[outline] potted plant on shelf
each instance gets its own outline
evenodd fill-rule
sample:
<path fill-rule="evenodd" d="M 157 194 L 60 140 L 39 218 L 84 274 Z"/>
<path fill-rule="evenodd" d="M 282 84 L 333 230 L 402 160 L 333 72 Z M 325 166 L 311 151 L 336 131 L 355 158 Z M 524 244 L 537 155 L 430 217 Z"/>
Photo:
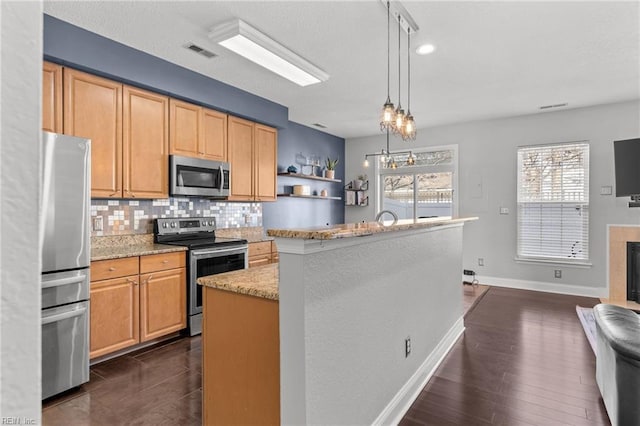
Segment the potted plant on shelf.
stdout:
<path fill-rule="evenodd" d="M 367 179 L 367 175 L 365 174 L 363 175 L 358 175 L 356 179 L 352 182 L 353 189 L 356 190 L 360 190 Z"/>
<path fill-rule="evenodd" d="M 328 156 L 326 162 L 326 166 L 325 177 L 329 179 L 335 179 L 335 168 L 339 161 L 339 159 L 332 160 Z"/>

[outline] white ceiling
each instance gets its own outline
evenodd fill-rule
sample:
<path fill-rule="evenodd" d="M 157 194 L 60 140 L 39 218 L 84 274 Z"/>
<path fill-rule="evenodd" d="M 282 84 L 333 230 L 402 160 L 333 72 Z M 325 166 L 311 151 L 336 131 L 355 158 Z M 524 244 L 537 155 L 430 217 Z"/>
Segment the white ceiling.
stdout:
<path fill-rule="evenodd" d="M 379 0 L 362 1 L 203 1 L 181 2 L 151 1 L 121 2 L 106 1 L 76 2 L 44 1 L 45 13 L 208 76 L 289 107 L 290 120 L 306 125 L 321 123 L 327 126 L 326 132 L 347 138 L 379 134 L 379 113 L 386 97 L 386 9 Z M 421 29 L 412 38 L 413 47 L 429 40 L 438 46 L 436 52 L 427 56 L 412 55 L 411 109 L 419 128 L 464 121 L 537 113 L 539 106 L 568 102 L 566 109 L 640 98 L 640 2 L 577 2 L 492 2 L 404 1 L 404 5 Z M 239 17 L 331 74 L 327 82 L 301 88 L 209 41 L 207 34 L 214 25 Z M 392 34 L 391 98 L 397 104 L 397 26 Z M 188 42 L 193 42 L 218 54 L 215 59 L 207 59 L 181 47 Z M 402 104 L 406 107 L 406 56 L 402 55 Z M 405 53 L 406 36 L 403 32 L 402 46 Z"/>

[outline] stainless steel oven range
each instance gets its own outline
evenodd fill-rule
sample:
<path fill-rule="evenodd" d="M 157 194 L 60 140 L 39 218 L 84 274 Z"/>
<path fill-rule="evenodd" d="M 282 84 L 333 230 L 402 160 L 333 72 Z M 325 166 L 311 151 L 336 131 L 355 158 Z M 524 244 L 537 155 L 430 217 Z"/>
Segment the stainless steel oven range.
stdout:
<path fill-rule="evenodd" d="M 248 240 L 217 237 L 215 233 L 216 227 L 216 217 L 194 217 L 192 218 L 160 218 L 154 220 L 154 238 L 156 243 L 184 246 L 188 248 L 187 266 L 188 270 L 187 295 L 188 332 L 191 336 L 200 334 L 202 329 L 202 288 L 196 282 L 197 278 L 205 276 L 247 268 L 248 264 Z"/>

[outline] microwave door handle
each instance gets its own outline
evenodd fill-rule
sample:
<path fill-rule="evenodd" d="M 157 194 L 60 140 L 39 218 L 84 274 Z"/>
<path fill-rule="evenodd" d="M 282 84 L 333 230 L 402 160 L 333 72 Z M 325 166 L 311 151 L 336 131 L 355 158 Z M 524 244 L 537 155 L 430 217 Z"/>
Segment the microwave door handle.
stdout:
<path fill-rule="evenodd" d="M 218 189 L 221 191 L 223 190 L 225 186 L 224 177 L 224 171 L 222 165 L 219 166 L 220 178 L 220 185 Z"/>

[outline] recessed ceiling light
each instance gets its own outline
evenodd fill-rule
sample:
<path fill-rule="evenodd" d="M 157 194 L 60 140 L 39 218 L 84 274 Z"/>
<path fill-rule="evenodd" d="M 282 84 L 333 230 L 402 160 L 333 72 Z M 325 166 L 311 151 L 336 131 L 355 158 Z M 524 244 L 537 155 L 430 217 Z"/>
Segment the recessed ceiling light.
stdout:
<path fill-rule="evenodd" d="M 420 45 L 416 50 L 416 53 L 420 55 L 426 55 L 434 52 L 436 47 L 432 44 L 422 44 L 424 45 Z"/>

